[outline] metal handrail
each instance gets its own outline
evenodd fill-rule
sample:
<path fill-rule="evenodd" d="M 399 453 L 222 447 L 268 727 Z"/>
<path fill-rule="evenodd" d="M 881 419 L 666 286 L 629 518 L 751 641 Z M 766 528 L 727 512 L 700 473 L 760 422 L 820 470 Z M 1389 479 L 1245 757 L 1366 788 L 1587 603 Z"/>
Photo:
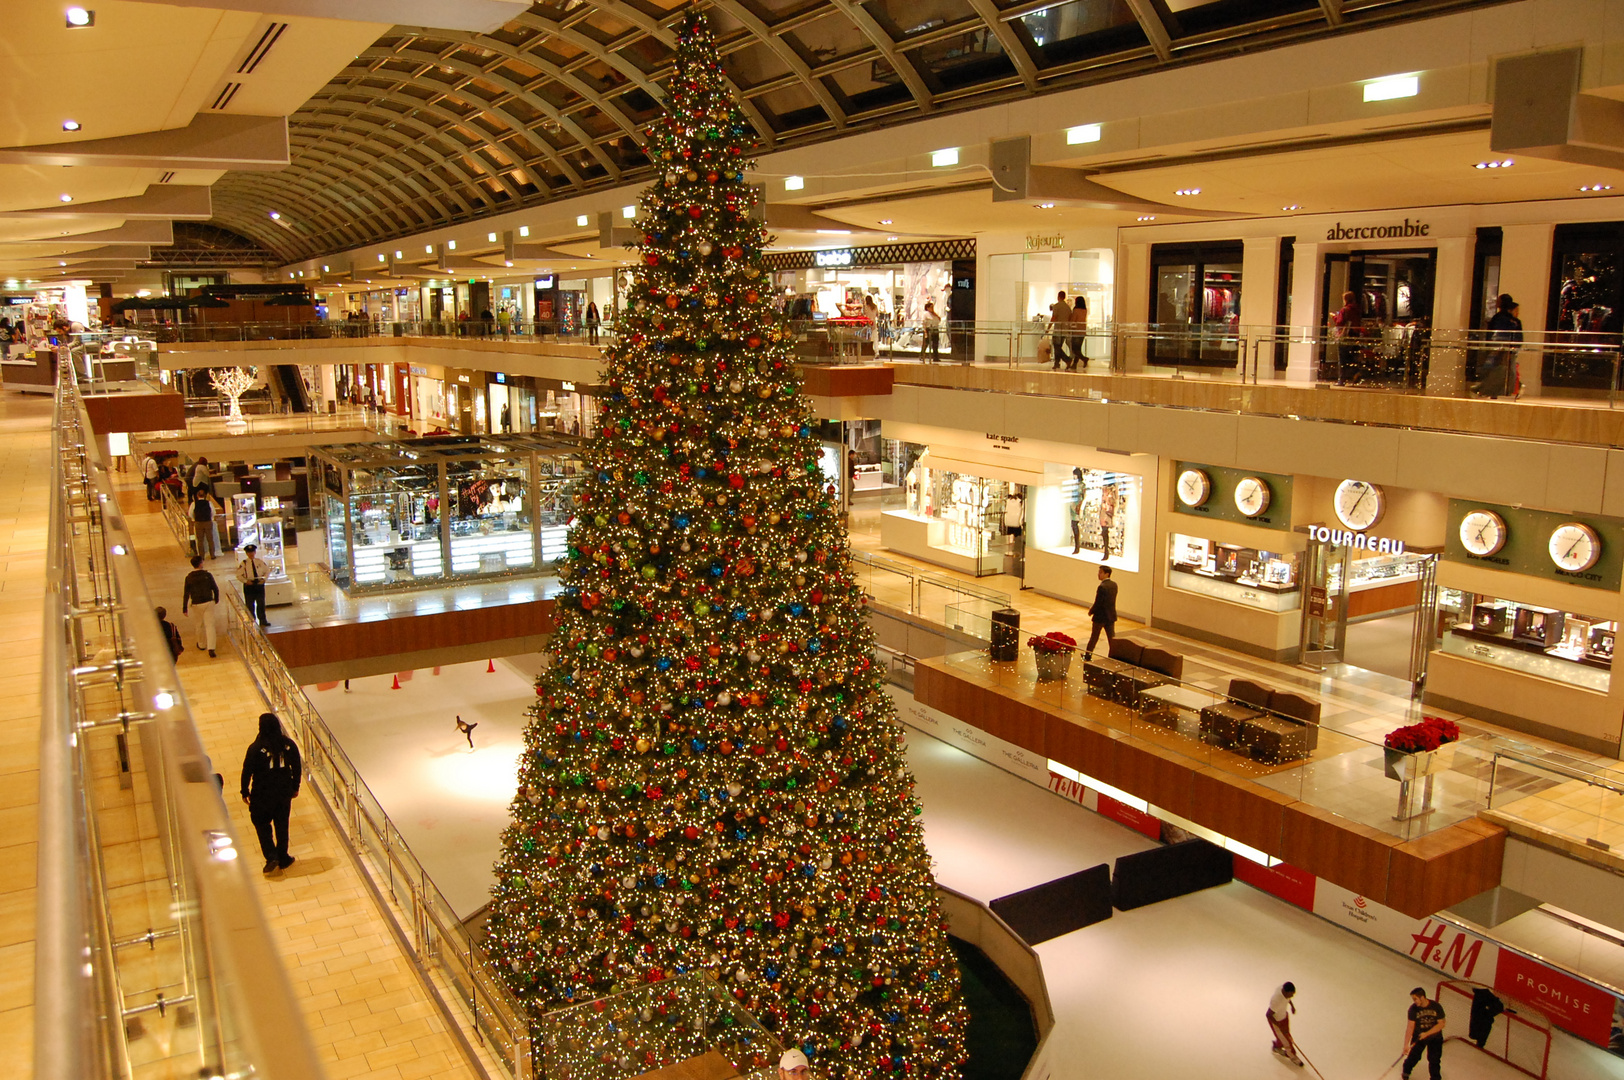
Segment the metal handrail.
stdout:
<path fill-rule="evenodd" d="M 454 911 L 418 860 L 302 688 L 295 681 L 235 589 L 222 591 L 232 636 L 264 694 L 302 749 L 311 787 L 319 795 L 378 893 L 393 900 L 399 912 L 385 904 L 385 911 L 424 969 L 438 971 L 455 992 L 453 997 L 476 1036 L 488 1044 L 511 1080 L 535 1080 L 537 1066 L 530 1016 L 458 920 L 440 916 Z"/>
<path fill-rule="evenodd" d="M 286 1080 L 322 1077 L 322 1068 L 237 844 L 232 825 L 152 606 L 106 463 L 97 447 L 72 366 L 62 365 L 56 402 L 54 487 L 42 689 L 40 904 L 37 915 L 39 1024 L 35 1076 L 97 1078 L 129 1075 L 127 1016 L 186 1003 L 194 1013 L 197 1045 L 186 1052 L 208 1076 L 226 1072 Z M 126 1009 L 102 872 L 90 754 L 102 752 L 114 730 L 138 737 L 145 768 L 141 794 L 152 811 L 166 868 L 175 929 L 182 970 L 178 993 Z M 92 705 L 91 689 L 114 700 Z"/>

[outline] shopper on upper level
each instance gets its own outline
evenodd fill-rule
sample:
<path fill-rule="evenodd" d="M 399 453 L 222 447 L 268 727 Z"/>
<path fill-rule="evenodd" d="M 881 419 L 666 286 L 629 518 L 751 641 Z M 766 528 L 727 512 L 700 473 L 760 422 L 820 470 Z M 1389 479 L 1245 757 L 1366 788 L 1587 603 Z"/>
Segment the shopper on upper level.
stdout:
<path fill-rule="evenodd" d="M 1050 320 L 1052 360 L 1052 369 L 1058 370 L 1062 362 L 1068 362 L 1066 343 L 1073 311 L 1072 305 L 1067 301 L 1067 294 L 1063 290 L 1058 292 L 1056 302 L 1050 307 Z"/>

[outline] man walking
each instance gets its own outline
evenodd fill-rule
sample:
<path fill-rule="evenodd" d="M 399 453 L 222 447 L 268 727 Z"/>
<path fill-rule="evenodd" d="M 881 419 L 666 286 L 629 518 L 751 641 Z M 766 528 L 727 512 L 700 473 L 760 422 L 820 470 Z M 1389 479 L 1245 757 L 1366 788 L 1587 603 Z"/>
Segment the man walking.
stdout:
<path fill-rule="evenodd" d="M 1117 617 L 1116 604 L 1118 585 L 1111 579 L 1112 569 L 1102 565 L 1098 570 L 1099 583 L 1090 611 L 1092 628 L 1084 653 L 1084 660 L 1089 660 L 1102 631 L 1106 637 L 1108 653 L 1114 639 L 1114 628 Z"/>
<path fill-rule="evenodd" d="M 260 626 L 268 626 L 265 603 L 265 580 L 268 570 L 267 564 L 259 562 L 256 555 L 257 545 L 248 543 L 243 549 L 245 558 L 238 564 L 236 575 L 242 586 L 243 597 L 251 618 L 257 618 Z"/>
<path fill-rule="evenodd" d="M 1299 1067 L 1304 1064 L 1297 1052 L 1290 1031 L 1290 1015 L 1296 1011 L 1293 999 L 1296 991 L 1293 983 L 1288 981 L 1276 990 L 1271 999 L 1266 1015 L 1273 1039 L 1272 1051 Z"/>
<path fill-rule="evenodd" d="M 1441 1056 L 1444 1042 L 1445 1014 L 1441 1004 L 1428 998 L 1424 988 L 1416 987 L 1410 993 L 1413 1002 L 1408 1009 L 1404 1041 L 1405 1055 L 1402 1070 L 1403 1080 L 1408 1080 L 1423 1054 L 1427 1057 L 1430 1080 L 1441 1080 Z"/>
<path fill-rule="evenodd" d="M 1050 308 L 1051 318 L 1050 328 L 1051 332 L 1052 368 L 1058 371 L 1063 361 L 1069 365 L 1074 362 L 1067 356 L 1066 343 L 1070 333 L 1070 326 L 1073 310 L 1072 306 L 1067 300 L 1066 292 L 1058 291 L 1057 300 Z"/>
<path fill-rule="evenodd" d="M 297 746 L 283 732 L 276 714 L 267 712 L 260 715 L 258 736 L 246 752 L 241 775 L 241 796 L 247 805 L 265 860 L 263 871 L 267 876 L 289 866 L 296 860 L 288 852 L 288 831 L 292 799 L 298 795 L 302 774 L 302 762 Z"/>
<path fill-rule="evenodd" d="M 151 454 L 144 456 L 143 465 L 143 475 L 148 501 L 160 501 L 161 497 L 157 488 L 160 470 L 158 462 Z"/>
<path fill-rule="evenodd" d="M 193 555 L 190 561 L 193 568 L 183 582 L 183 615 L 191 612 L 194 620 L 194 634 L 199 651 L 206 647 L 210 658 L 216 657 L 216 639 L 215 610 L 220 598 L 218 584 L 212 573 L 202 568 L 203 556 Z"/>
<path fill-rule="evenodd" d="M 220 554 L 213 499 L 207 485 L 194 488 L 190 510 L 193 535 L 194 555 L 211 558 L 216 557 Z"/>

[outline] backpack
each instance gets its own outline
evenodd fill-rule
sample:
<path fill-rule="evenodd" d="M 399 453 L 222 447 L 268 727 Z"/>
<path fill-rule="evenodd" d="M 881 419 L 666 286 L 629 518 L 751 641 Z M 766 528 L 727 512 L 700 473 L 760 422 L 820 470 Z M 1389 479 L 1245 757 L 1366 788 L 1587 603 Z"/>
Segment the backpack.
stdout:
<path fill-rule="evenodd" d="M 184 646 L 177 626 L 168 620 L 160 620 L 160 625 L 163 630 L 174 660 L 178 660 L 184 651 Z"/>
<path fill-rule="evenodd" d="M 266 781 L 262 794 L 290 798 L 296 794 L 300 785 L 300 759 L 295 744 L 285 738 L 280 746 L 272 747 L 260 744 L 258 750 L 265 763 L 263 775 Z"/>

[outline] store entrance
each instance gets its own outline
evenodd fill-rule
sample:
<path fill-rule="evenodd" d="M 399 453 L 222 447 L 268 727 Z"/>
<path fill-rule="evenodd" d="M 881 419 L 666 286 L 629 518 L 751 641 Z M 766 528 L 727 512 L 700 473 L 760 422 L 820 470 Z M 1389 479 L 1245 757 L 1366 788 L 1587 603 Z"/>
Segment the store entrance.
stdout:
<path fill-rule="evenodd" d="M 1311 540 L 1304 559 L 1304 604 L 1299 663 L 1322 673 L 1341 667 L 1356 668 L 1410 684 L 1413 694 L 1419 694 L 1425 682 L 1428 659 L 1436 639 L 1436 553 L 1377 553 L 1327 541 Z"/>
<path fill-rule="evenodd" d="M 1326 255 L 1322 301 L 1324 324 L 1319 379 L 1340 384 L 1419 387 L 1425 384 L 1433 310 L 1436 251 L 1359 252 Z"/>

